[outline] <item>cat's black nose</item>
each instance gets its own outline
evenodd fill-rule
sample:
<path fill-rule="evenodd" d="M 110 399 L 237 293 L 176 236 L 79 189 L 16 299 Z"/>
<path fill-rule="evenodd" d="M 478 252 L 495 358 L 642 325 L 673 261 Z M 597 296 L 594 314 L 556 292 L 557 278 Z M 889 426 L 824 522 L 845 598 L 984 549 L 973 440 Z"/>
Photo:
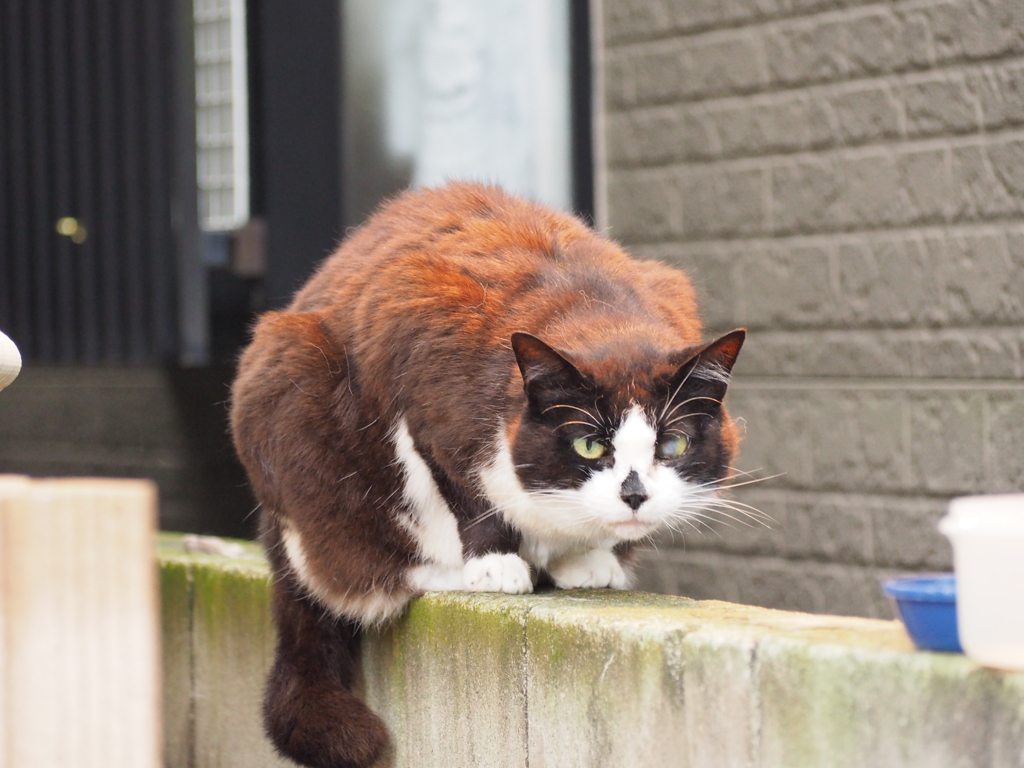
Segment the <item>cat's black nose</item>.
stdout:
<path fill-rule="evenodd" d="M 641 480 L 636 470 L 631 470 L 620 488 L 620 498 L 635 511 L 649 498 Z"/>

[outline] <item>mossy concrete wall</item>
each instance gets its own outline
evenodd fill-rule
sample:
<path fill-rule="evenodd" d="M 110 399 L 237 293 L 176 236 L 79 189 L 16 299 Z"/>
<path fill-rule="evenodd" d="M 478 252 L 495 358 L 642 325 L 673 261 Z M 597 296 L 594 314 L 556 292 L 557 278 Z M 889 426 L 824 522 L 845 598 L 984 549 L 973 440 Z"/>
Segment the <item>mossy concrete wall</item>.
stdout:
<path fill-rule="evenodd" d="M 882 767 L 895 766 L 1024 768 L 1024 674 L 982 669 L 960 655 L 915 652 L 898 622 L 790 613 L 717 602 L 629 593 L 579 591 L 524 596 L 436 594 L 421 598 L 395 625 L 366 637 L 363 660 L 365 694 L 392 730 L 392 749 L 380 768 L 671 766 L 725 768 Z M 160 551 L 163 593 L 166 748 L 167 768 L 288 765 L 272 753 L 259 724 L 259 700 L 274 641 L 268 613 L 268 570 L 255 546 L 239 558 L 185 554 L 175 536 L 164 536 Z"/>
<path fill-rule="evenodd" d="M 277 757 L 263 734 L 260 713 L 263 682 L 272 659 L 274 636 L 269 609 L 269 570 L 259 546 L 248 544 L 244 556 L 236 558 L 185 553 L 178 535 L 161 534 L 158 550 L 161 574 L 161 615 L 163 630 L 165 768 L 261 768 L 293 765 Z"/>

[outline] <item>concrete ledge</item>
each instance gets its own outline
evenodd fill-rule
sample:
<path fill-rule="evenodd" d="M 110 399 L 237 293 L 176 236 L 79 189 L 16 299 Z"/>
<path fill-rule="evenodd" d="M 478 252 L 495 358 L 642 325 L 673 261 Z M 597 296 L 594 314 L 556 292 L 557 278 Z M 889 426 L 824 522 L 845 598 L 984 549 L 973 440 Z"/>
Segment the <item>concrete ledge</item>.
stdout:
<path fill-rule="evenodd" d="M 179 535 L 161 534 L 158 549 L 161 577 L 161 615 L 163 631 L 165 768 L 258 768 L 293 765 L 277 757 L 263 733 L 260 711 L 264 680 L 273 658 L 274 634 L 270 616 L 269 569 L 259 546 L 247 542 L 243 557 L 186 554 Z"/>
<path fill-rule="evenodd" d="M 558 766 L 750 766 L 790 768 L 805 766 L 991 766 L 1024 767 L 1024 675 L 983 669 L 959 655 L 915 652 L 898 622 L 797 614 L 723 603 L 641 594 L 579 591 L 525 596 L 433 594 L 416 601 L 397 624 L 366 639 L 363 663 L 367 700 L 388 722 L 394 742 L 387 766 Z M 283 765 L 261 735 L 258 700 L 274 642 L 267 612 L 268 569 L 253 546 L 240 558 L 185 555 L 176 537 L 164 536 L 160 552 L 163 582 L 168 767 Z"/>

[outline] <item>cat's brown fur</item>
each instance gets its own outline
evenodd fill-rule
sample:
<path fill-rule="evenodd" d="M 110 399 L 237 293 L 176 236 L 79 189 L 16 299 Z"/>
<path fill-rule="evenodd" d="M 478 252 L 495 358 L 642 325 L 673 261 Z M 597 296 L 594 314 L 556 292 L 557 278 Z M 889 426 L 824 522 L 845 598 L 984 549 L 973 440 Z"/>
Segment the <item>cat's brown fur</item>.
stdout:
<path fill-rule="evenodd" d="M 493 461 L 496 440 L 506 439 L 516 459 L 551 449 L 538 403 L 578 384 L 601 392 L 602 412 L 624 415 L 632 405 L 666 399 L 668 386 L 705 386 L 692 399 L 715 402 L 693 417 L 702 431 L 693 449 L 701 480 L 720 481 L 737 448 L 736 427 L 719 403 L 743 332 L 703 346 L 692 286 L 682 273 L 660 263 L 634 260 L 574 218 L 482 185 L 454 184 L 441 189 L 407 193 L 388 203 L 342 244 L 284 311 L 263 315 L 243 356 L 231 398 L 235 443 L 262 506 L 262 534 L 275 574 L 274 614 L 280 637 L 277 658 L 268 686 L 265 714 L 269 734 L 283 754 L 312 766 L 366 766 L 374 760 L 387 740 L 381 721 L 352 695 L 359 625 L 387 620 L 418 591 L 407 573 L 429 561 L 423 541 L 395 519 L 409 513 L 396 456 L 396 424 L 402 422 L 458 526 L 464 558 L 519 551 L 524 533 L 491 504 L 481 489 L 480 468 Z M 572 486 L 594 469 L 576 468 L 578 481 L 540 462 L 520 478 L 527 487 Z M 716 365 L 723 381 L 700 383 L 692 371 Z M 554 428 L 580 429 L 566 415 Z M 633 545 L 625 539 L 614 550 L 622 557 Z"/>

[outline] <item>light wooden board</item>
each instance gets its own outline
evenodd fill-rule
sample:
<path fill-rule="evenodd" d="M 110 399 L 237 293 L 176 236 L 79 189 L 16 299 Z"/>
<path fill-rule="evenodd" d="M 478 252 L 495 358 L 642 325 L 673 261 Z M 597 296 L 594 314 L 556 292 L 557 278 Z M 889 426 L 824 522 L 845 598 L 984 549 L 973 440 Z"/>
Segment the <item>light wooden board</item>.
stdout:
<path fill-rule="evenodd" d="M 160 764 L 159 663 L 155 549 L 156 487 L 147 481 L 74 479 L 38 481 L 0 476 L 0 768 L 157 768 Z"/>

